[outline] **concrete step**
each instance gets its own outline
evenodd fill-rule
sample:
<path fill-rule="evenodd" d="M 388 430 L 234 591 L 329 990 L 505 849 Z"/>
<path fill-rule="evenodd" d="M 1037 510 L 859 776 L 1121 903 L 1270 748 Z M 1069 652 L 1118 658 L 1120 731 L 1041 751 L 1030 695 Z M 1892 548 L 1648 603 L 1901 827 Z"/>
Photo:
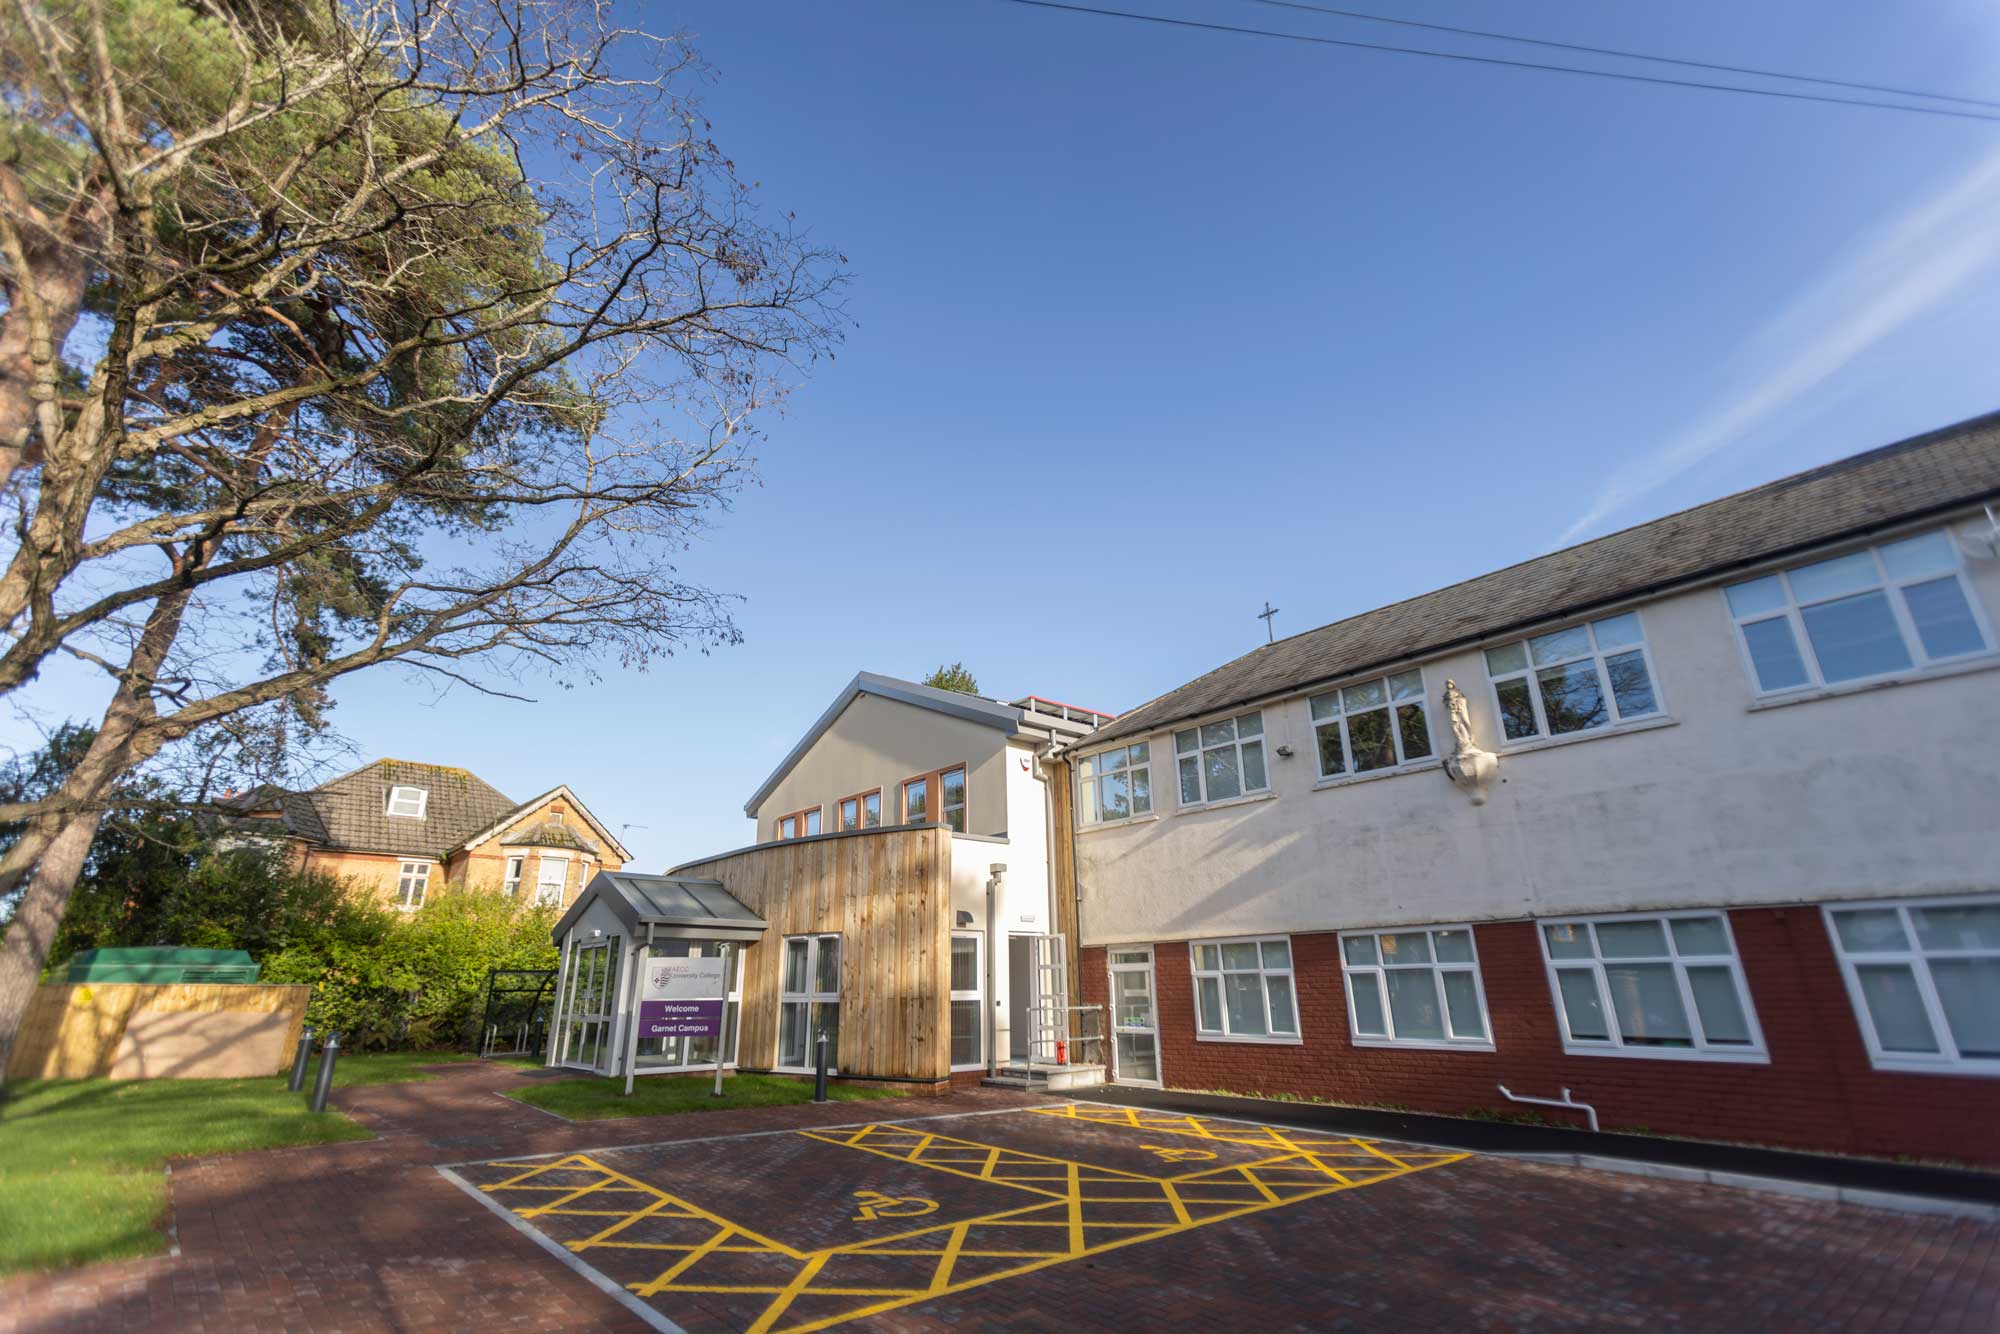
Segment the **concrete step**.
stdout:
<path fill-rule="evenodd" d="M 983 1086 L 1053 1092 L 1101 1086 L 1106 1083 L 1106 1070 L 1102 1064 L 1072 1064 L 1056 1067 L 1038 1067 L 1032 1070 L 1022 1067 L 1008 1067 L 981 1081 Z"/>

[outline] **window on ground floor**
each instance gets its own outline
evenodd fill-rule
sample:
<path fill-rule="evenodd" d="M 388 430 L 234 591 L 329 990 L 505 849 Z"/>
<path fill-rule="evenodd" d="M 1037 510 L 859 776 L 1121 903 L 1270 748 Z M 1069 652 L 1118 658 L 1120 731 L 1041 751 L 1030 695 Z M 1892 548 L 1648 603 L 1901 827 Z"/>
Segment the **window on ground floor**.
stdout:
<path fill-rule="evenodd" d="M 977 1069 L 983 1064 L 984 1010 L 981 959 L 981 936 L 975 933 L 954 933 L 951 939 L 949 987 L 950 991 L 950 1062 L 953 1069 Z"/>
<path fill-rule="evenodd" d="M 537 907 L 548 906 L 560 907 L 563 902 L 569 867 L 569 859 L 553 857 L 543 853 L 538 860 L 538 876 L 535 902 Z"/>
<path fill-rule="evenodd" d="M 779 1067 L 806 1071 L 814 1067 L 817 1034 L 823 1030 L 827 1033 L 830 1067 L 838 1068 L 841 937 L 835 934 L 786 938 L 782 974 Z"/>
<path fill-rule="evenodd" d="M 412 911 L 422 906 L 426 897 L 428 881 L 433 865 L 430 861 L 411 859 L 400 862 L 396 902 L 399 908 Z"/>
<path fill-rule="evenodd" d="M 1824 909 L 1844 976 L 1873 1063 L 1880 1067 L 2000 1075 L 2000 894 L 1850 905 L 1827 905 Z"/>
<path fill-rule="evenodd" d="M 1624 915 L 1539 922 L 1539 932 L 1567 1052 L 1580 1054 L 1765 1061 L 1767 1057 L 1726 914 L 1706 911 L 1657 915 Z"/>
<path fill-rule="evenodd" d="M 1473 934 L 1469 925 L 1401 930 L 1341 933 L 1343 977 L 1348 1001 L 1351 1040 L 1357 1045 L 1391 1045 L 1493 1048 Z"/>
<path fill-rule="evenodd" d="M 1291 1041 L 1299 1037 L 1291 949 L 1287 937 L 1268 937 L 1191 943 L 1198 1035 L 1218 1038 Z"/>

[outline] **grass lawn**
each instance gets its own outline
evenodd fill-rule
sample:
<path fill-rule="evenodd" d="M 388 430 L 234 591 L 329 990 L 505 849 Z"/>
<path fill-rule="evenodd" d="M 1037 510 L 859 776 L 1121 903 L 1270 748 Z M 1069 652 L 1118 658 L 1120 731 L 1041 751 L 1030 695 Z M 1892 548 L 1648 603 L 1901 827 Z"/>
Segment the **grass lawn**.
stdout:
<path fill-rule="evenodd" d="M 623 1079 L 588 1077 L 542 1082 L 507 1091 L 507 1096 L 576 1120 L 658 1115 L 811 1102 L 813 1087 L 811 1081 L 772 1075 L 738 1074 L 725 1076 L 723 1098 L 711 1097 L 712 1075 L 638 1077 L 631 1098 L 623 1096 Z M 902 1090 L 877 1086 L 836 1084 L 829 1087 L 829 1098 L 838 1101 L 869 1100 L 907 1096 Z"/>
<path fill-rule="evenodd" d="M 53 1080 L 18 1081 L 0 1090 L 0 1273 L 63 1267 L 161 1252 L 167 1243 L 160 1226 L 167 1196 L 162 1166 L 167 1158 L 368 1138 L 369 1131 L 338 1113 L 309 1114 L 305 1095 L 286 1092 L 284 1076 L 257 1079 Z M 348 1086 L 430 1078 L 418 1066 L 469 1059 L 457 1053 L 362 1053 L 342 1057 L 336 1065 L 336 1085 Z"/>

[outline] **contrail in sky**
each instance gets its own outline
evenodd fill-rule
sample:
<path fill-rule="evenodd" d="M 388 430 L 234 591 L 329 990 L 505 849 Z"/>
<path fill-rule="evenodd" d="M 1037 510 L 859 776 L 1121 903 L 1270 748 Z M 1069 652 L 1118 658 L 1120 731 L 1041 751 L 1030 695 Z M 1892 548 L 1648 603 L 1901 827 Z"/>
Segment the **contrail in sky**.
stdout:
<path fill-rule="evenodd" d="M 1745 348 L 1754 372 L 1734 395 L 1658 450 L 1615 470 L 1599 489 L 1586 511 L 1561 534 L 1556 546 L 1574 542 L 1629 505 L 1750 434 L 1906 324 L 1931 309 L 1973 275 L 2000 258 L 2000 149 L 1994 150 L 1884 227 L 1844 262 L 1790 302 Z"/>

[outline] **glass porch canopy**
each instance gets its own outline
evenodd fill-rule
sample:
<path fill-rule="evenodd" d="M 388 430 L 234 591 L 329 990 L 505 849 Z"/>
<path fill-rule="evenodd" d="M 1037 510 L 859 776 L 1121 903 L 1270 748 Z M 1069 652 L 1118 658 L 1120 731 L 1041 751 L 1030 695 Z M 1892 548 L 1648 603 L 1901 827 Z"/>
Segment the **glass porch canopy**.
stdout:
<path fill-rule="evenodd" d="M 768 923 L 713 880 L 601 871 L 593 878 L 553 928 L 552 938 L 560 948 L 568 934 L 586 920 L 601 922 L 607 915 L 626 929 L 621 933 L 626 940 L 673 938 L 755 943 L 768 928 Z"/>
<path fill-rule="evenodd" d="M 714 1065 L 719 1050 L 733 1057 L 745 947 L 761 939 L 769 925 L 713 879 L 606 872 L 596 874 L 552 930 L 561 957 L 547 1064 L 611 1075 L 623 1073 L 630 1052 L 637 1072 L 652 1073 Z M 700 956 L 731 958 L 721 1034 L 706 1037 L 638 1038 L 634 1030 L 639 1005 L 636 984 L 643 956 L 666 959 Z"/>

